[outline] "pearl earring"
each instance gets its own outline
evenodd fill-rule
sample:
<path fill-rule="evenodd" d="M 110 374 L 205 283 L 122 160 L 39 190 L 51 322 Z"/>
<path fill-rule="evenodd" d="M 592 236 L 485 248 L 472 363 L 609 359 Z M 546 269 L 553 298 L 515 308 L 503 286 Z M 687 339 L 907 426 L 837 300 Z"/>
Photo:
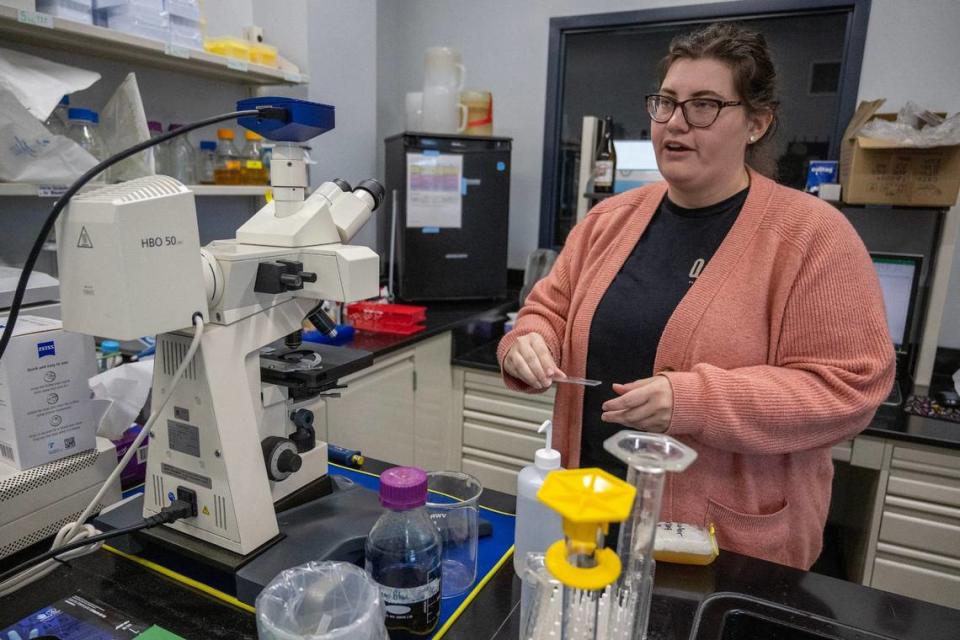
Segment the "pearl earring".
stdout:
<path fill-rule="evenodd" d="M 751 143 L 755 142 L 755 136 L 750 136 L 749 140 Z"/>

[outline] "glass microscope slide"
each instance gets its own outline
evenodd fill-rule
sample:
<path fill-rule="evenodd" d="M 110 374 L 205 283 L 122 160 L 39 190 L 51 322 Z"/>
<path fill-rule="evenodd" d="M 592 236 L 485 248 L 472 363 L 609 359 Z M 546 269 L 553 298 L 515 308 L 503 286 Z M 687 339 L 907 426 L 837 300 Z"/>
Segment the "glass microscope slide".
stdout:
<path fill-rule="evenodd" d="M 597 386 L 603 383 L 598 380 L 594 380 L 576 377 L 568 377 L 561 379 L 554 379 L 553 382 L 556 383 L 575 384 L 585 386 Z"/>

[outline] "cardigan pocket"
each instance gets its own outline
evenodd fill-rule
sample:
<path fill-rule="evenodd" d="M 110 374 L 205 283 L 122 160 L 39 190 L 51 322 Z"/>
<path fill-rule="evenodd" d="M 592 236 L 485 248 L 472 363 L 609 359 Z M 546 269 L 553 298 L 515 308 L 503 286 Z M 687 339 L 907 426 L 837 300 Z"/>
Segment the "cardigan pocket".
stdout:
<path fill-rule="evenodd" d="M 790 530 L 790 504 L 785 501 L 779 509 L 767 514 L 749 514 L 737 511 L 708 498 L 707 513 L 707 525 L 714 524 L 718 543 L 721 548 L 743 554 L 788 565 Z"/>

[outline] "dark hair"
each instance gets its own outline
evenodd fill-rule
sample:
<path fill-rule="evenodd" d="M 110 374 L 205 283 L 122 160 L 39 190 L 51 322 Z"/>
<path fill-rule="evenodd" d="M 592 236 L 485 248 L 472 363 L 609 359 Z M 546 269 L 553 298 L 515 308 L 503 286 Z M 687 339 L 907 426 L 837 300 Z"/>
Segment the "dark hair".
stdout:
<path fill-rule="evenodd" d="M 712 58 L 728 64 L 733 72 L 735 88 L 749 113 L 765 111 L 773 113 L 773 121 L 760 140 L 747 147 L 747 161 L 754 168 L 768 175 L 775 173 L 775 162 L 764 147 L 777 130 L 779 102 L 776 97 L 776 71 L 764 35 L 733 23 L 725 22 L 711 24 L 696 31 L 675 36 L 671 42 L 668 53 L 659 63 L 659 81 L 661 85 L 671 65 L 679 59 L 693 59 Z"/>

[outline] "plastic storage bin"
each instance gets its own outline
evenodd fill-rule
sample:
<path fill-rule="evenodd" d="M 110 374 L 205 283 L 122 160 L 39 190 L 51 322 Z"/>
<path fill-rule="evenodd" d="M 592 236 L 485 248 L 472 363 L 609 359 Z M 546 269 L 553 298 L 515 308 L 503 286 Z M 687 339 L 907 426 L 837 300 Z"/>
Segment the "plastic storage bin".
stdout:
<path fill-rule="evenodd" d="M 278 49 L 273 46 L 260 43 L 250 44 L 249 60 L 251 63 L 271 67 L 276 67 L 278 62 Z"/>
<path fill-rule="evenodd" d="M 96 24 L 129 34 L 159 40 L 165 42 L 169 39 L 170 29 L 170 22 L 169 15 L 165 9 L 163 0 L 96 0 L 94 15 Z"/>
<path fill-rule="evenodd" d="M 93 24 L 93 0 L 37 0 L 36 5 L 36 11 L 57 17 L 85 24 Z"/>
<path fill-rule="evenodd" d="M 203 50 L 203 40 L 201 27 L 199 22 L 194 21 L 171 14 L 170 17 L 170 31 L 169 40 L 170 44 L 197 50 Z"/>
<path fill-rule="evenodd" d="M 421 323 L 426 319 L 426 307 L 418 306 L 361 302 L 347 305 L 347 315 L 350 321 L 357 329 L 376 333 L 386 333 L 402 335 L 410 335 L 426 329 Z"/>
<path fill-rule="evenodd" d="M 207 38 L 204 42 L 203 49 L 213 54 L 248 61 L 250 57 L 250 49 L 251 43 L 236 37 L 230 36 L 223 36 L 225 37 Z"/>

